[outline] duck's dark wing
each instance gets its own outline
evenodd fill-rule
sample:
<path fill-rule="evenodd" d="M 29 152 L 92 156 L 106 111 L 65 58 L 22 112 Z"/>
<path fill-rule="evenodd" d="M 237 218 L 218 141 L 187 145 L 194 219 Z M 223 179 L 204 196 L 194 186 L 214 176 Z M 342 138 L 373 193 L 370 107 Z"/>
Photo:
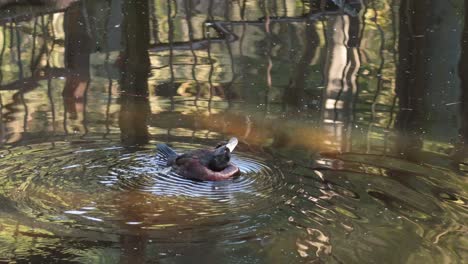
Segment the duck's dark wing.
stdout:
<path fill-rule="evenodd" d="M 180 166 L 178 173 L 183 176 L 190 179 L 194 179 L 204 181 L 219 181 L 231 179 L 233 177 L 240 174 L 239 168 L 231 164 L 227 166 L 224 170 L 217 172 L 213 171 L 202 165 L 195 159 L 191 159 L 186 162 L 185 166 Z M 176 161 L 179 162 L 179 159 Z"/>
<path fill-rule="evenodd" d="M 171 148 L 168 145 L 164 144 L 157 144 L 157 150 L 161 157 L 166 160 L 168 164 L 173 162 L 179 155 Z"/>
<path fill-rule="evenodd" d="M 179 155 L 175 160 L 175 164 L 179 166 L 184 166 L 193 161 L 200 164 L 205 167 L 208 166 L 209 162 L 212 158 L 212 151 L 205 149 L 201 149 L 197 150 L 193 150 L 183 154 Z"/>

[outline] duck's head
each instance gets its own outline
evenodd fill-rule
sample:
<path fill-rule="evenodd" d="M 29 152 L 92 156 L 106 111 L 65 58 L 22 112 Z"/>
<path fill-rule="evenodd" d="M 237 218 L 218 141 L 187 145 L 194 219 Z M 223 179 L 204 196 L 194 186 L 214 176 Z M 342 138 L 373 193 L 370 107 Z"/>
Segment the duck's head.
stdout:
<path fill-rule="evenodd" d="M 237 146 L 238 142 L 237 138 L 233 137 L 226 143 L 221 143 L 217 145 L 217 146 L 212 153 L 212 154 L 208 163 L 208 166 L 211 170 L 216 171 L 220 171 L 225 169 L 229 164 L 231 156 L 231 153 L 234 149 Z"/>

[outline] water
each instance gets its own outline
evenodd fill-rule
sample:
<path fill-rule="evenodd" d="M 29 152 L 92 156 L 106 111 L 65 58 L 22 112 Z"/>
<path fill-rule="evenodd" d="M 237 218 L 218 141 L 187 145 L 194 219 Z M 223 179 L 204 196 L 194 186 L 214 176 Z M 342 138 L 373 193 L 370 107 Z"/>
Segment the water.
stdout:
<path fill-rule="evenodd" d="M 415 1 L 328 1 L 126 1 L 62 1 L 38 5 L 3 5 L 0 16 L 0 262 L 35 263 L 349 263 L 461 263 L 468 258 L 467 223 L 468 206 L 467 103 L 468 86 L 464 76 L 468 48 L 464 44 L 463 0 L 417 5 Z M 243 171 L 238 178 L 220 182 L 195 182 L 164 170 L 164 162 L 155 150 L 156 143 L 169 143 L 179 152 L 212 146 L 235 135 L 240 141 L 232 161 Z"/>

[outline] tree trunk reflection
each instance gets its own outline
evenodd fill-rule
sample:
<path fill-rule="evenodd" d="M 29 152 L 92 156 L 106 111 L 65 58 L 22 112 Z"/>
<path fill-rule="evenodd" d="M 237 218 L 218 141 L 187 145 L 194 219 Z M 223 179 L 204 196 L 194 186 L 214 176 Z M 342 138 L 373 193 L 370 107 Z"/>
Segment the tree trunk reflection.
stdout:
<path fill-rule="evenodd" d="M 124 50 L 121 54 L 118 63 L 121 70 L 121 77 L 120 82 L 121 96 L 119 100 L 121 107 L 119 119 L 119 124 L 121 131 L 121 139 L 124 144 L 130 145 L 147 143 L 149 135 L 148 133 L 147 122 L 150 112 L 150 108 L 148 98 L 148 78 L 150 66 L 148 51 L 149 47 L 149 26 L 148 1 L 136 1 L 126 0 L 123 5 L 123 34 Z"/>

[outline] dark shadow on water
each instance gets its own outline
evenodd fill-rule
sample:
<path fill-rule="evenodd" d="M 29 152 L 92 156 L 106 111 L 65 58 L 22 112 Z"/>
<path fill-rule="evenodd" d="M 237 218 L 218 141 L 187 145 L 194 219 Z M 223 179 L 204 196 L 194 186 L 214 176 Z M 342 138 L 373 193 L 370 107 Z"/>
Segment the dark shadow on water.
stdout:
<path fill-rule="evenodd" d="M 468 1 L 465 1 L 464 8 L 464 12 L 465 16 L 463 29 L 462 33 L 461 44 L 461 53 L 459 67 L 459 73 L 461 94 L 460 99 L 460 128 L 459 132 L 460 138 L 460 145 L 456 149 L 454 154 L 454 158 L 460 160 L 468 156 L 468 19 L 466 14 L 468 14 Z M 466 159 L 464 163 L 467 163 Z"/>
<path fill-rule="evenodd" d="M 426 48 L 427 42 L 425 38 L 429 12 L 428 10 L 429 0 L 422 4 L 416 1 L 408 0 L 403 0 L 400 5 L 400 14 L 399 55 L 397 74 L 397 80 L 396 91 L 399 101 L 400 112 L 397 115 L 395 127 L 398 129 L 398 151 L 407 157 L 411 157 L 422 148 L 422 138 L 424 123 L 427 114 L 424 110 L 426 106 L 424 101 L 427 85 L 425 71 Z"/>
<path fill-rule="evenodd" d="M 122 74 L 120 80 L 120 95 L 119 102 L 121 106 L 119 121 L 122 142 L 126 145 L 142 145 L 147 143 L 149 138 L 148 129 L 147 125 L 150 112 L 150 108 L 148 98 L 148 81 L 150 66 L 148 50 L 149 46 L 149 7 L 146 1 L 141 2 L 129 1 L 124 2 L 122 10 L 123 14 L 123 22 L 124 50 L 121 54 L 118 62 L 120 70 Z"/>
<path fill-rule="evenodd" d="M 86 28 L 86 23 L 84 15 L 82 11 L 84 7 L 82 3 L 78 2 L 66 10 L 64 17 L 64 29 L 67 33 L 65 41 L 65 52 L 64 56 L 65 62 L 65 66 L 69 72 L 62 93 L 65 107 L 64 126 L 66 132 L 67 130 L 66 123 L 68 119 L 76 120 L 79 112 L 86 114 L 86 96 L 89 86 L 91 80 L 90 75 L 90 57 L 92 50 L 92 40 Z M 86 128 L 86 119 L 84 116 L 84 125 Z"/>
<path fill-rule="evenodd" d="M 319 37 L 314 23 L 308 22 L 305 27 L 305 45 L 303 53 L 293 71 L 293 75 L 290 79 L 288 88 L 284 90 L 283 101 L 284 103 L 293 107 L 295 111 L 299 111 L 303 110 L 304 104 L 307 102 L 304 102 L 305 93 L 306 80 L 310 72 L 307 67 L 310 64 L 313 57 L 315 55 L 319 45 Z"/>

